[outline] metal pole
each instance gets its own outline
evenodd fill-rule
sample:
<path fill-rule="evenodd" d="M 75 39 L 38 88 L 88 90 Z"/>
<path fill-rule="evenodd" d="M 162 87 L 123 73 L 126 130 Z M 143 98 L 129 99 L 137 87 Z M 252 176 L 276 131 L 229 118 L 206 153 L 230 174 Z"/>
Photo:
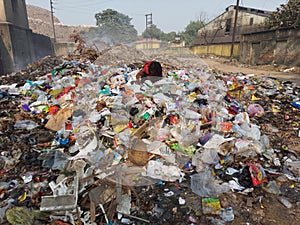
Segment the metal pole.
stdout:
<path fill-rule="evenodd" d="M 146 16 L 146 30 L 149 28 L 150 29 L 152 24 L 153 24 L 152 19 L 152 13 L 144 15 Z M 147 49 L 150 48 L 148 41 L 148 37 L 147 40 Z M 151 29 L 150 31 L 149 29 L 150 35 L 150 42 L 151 40 Z"/>
<path fill-rule="evenodd" d="M 230 57 L 231 59 L 233 55 L 234 45 L 235 40 L 236 28 L 237 24 L 238 12 L 239 4 L 239 0 L 237 0 L 236 5 L 235 15 L 234 24 L 233 32 L 232 37 L 232 41 L 231 48 Z"/>
<path fill-rule="evenodd" d="M 56 43 L 56 35 L 55 31 L 54 18 L 53 2 L 53 1 L 54 0 L 50 0 L 51 15 L 52 26 L 53 30 L 54 43 Z"/>

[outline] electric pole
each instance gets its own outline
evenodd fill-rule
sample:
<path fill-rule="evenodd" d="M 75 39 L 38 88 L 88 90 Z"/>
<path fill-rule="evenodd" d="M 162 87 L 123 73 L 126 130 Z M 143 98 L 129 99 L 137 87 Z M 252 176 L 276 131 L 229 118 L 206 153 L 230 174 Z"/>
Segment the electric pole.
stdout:
<path fill-rule="evenodd" d="M 231 47 L 230 58 L 232 59 L 234 47 L 235 37 L 237 24 L 238 12 L 239 4 L 239 0 L 237 0 L 236 4 L 235 13 L 234 25 L 232 37 L 232 42 Z"/>
<path fill-rule="evenodd" d="M 56 35 L 55 31 L 54 18 L 54 11 L 53 4 L 53 0 L 50 0 L 51 15 L 51 19 L 52 23 L 53 33 L 54 43 L 56 43 Z"/>
<path fill-rule="evenodd" d="M 149 27 L 150 29 L 153 23 L 152 18 L 152 13 L 144 15 L 146 16 L 146 31 Z M 151 28 L 149 31 L 150 38 L 150 42 L 152 37 L 151 32 Z M 148 38 L 147 41 L 147 48 L 150 48 L 148 42 Z"/>

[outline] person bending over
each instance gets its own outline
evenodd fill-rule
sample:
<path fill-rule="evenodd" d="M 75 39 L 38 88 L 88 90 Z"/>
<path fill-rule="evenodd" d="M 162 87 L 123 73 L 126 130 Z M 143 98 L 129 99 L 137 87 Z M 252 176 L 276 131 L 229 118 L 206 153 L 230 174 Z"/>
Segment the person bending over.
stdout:
<path fill-rule="evenodd" d="M 159 62 L 155 61 L 148 61 L 148 63 L 147 61 L 141 70 L 140 70 L 136 76 L 137 81 L 142 83 L 146 80 L 150 80 L 151 82 L 155 82 L 159 80 L 163 77 L 162 68 L 161 64 Z"/>

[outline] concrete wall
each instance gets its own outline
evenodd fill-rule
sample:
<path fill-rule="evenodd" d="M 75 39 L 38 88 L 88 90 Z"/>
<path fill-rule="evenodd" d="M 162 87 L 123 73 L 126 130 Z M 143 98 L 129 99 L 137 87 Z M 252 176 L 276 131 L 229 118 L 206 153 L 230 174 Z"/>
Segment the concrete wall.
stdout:
<path fill-rule="evenodd" d="M 55 54 L 54 48 L 51 39 L 48 37 L 43 35 L 32 33 L 31 30 L 23 28 L 6 23 L 0 23 L 0 75 L 9 73 L 23 69 L 29 64 L 42 58 L 49 55 L 54 56 Z"/>
<path fill-rule="evenodd" d="M 55 43 L 54 47 L 55 55 L 58 56 L 67 56 L 71 53 L 76 49 L 76 46 L 74 42 L 67 42 L 63 43 Z"/>
<path fill-rule="evenodd" d="M 38 60 L 48 55 L 53 56 L 55 55 L 54 47 L 51 40 L 48 36 L 43 35 L 34 33 L 32 33 L 33 46 L 34 52 L 34 60 Z"/>
<path fill-rule="evenodd" d="M 0 22 L 0 54 L 2 63 L 2 66 L 0 70 L 2 72 L 1 74 L 15 70 L 14 69 L 14 63 L 13 56 L 12 45 L 10 39 L 10 33 L 9 26 L 5 25 L 2 25 Z"/>
<path fill-rule="evenodd" d="M 224 43 L 226 44 L 218 44 L 204 45 L 200 45 L 194 46 L 190 48 L 193 53 L 199 55 L 205 55 L 210 54 L 227 57 L 230 57 L 231 49 L 232 44 L 228 44 Z M 240 49 L 239 46 L 241 46 L 237 43 L 238 44 L 234 44 L 233 49 L 233 57 L 239 57 L 239 53 Z"/>
<path fill-rule="evenodd" d="M 25 0 L 0 0 L 0 22 L 10 23 L 20 27 L 26 28 L 28 29 L 29 27 L 27 14 Z"/>
<path fill-rule="evenodd" d="M 34 60 L 34 54 L 32 42 L 32 34 L 31 30 L 8 23 L 0 23 L 0 37 L 1 41 L 0 42 L 1 58 L 3 66 L 3 72 L 8 73 L 24 68 L 26 65 Z"/>
<path fill-rule="evenodd" d="M 187 47 L 164 47 L 166 48 L 152 49 L 142 49 L 143 52 L 147 54 L 158 54 L 158 56 L 162 52 L 167 55 L 175 55 L 180 56 L 189 55 L 191 54 L 191 50 Z"/>
<path fill-rule="evenodd" d="M 32 36 L 32 31 L 28 29 L 26 29 L 16 26 L 10 26 L 11 38 L 13 53 L 13 57 L 15 66 L 15 70 L 19 70 L 25 68 L 28 64 L 35 60 L 33 45 Z"/>
<path fill-rule="evenodd" d="M 148 38 L 150 39 L 145 39 L 137 41 L 136 42 L 136 48 L 137 50 L 150 49 L 157 49 L 161 47 L 161 45 L 162 41 L 156 39 L 152 39 Z"/>
<path fill-rule="evenodd" d="M 47 55 L 54 55 L 54 51 L 51 42 L 50 38 L 46 37 L 42 35 L 34 34 L 32 32 L 29 28 L 28 23 L 26 7 L 24 0 L 0 0 L 0 69 L 0 73 L 5 74 L 13 72 L 18 70 L 23 69 L 30 63 L 43 57 Z"/>
<path fill-rule="evenodd" d="M 266 64 L 280 64 L 289 65 L 300 66 L 300 29 L 282 29 L 280 30 L 273 30 L 243 35 L 243 38 L 240 45 L 240 61 L 244 63 L 255 65 Z"/>

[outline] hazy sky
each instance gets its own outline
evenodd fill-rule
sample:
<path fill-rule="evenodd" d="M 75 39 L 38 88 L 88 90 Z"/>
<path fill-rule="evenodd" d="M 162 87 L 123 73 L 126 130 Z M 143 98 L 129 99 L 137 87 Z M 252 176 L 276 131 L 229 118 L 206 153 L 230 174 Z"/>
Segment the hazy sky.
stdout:
<path fill-rule="evenodd" d="M 177 32 L 184 31 L 185 27 L 192 21 L 205 17 L 208 21 L 224 12 L 227 6 L 236 4 L 236 0 L 53 0 L 55 15 L 63 24 L 70 25 L 95 25 L 96 21 L 94 17 L 95 13 L 101 12 L 106 9 L 113 9 L 132 18 L 132 23 L 140 34 L 145 30 L 146 24 L 146 14 L 152 13 L 153 24 L 166 33 L 173 31 Z M 286 4 L 288 0 L 240 0 L 240 5 L 242 6 L 273 11 L 282 4 Z M 26 0 L 27 4 L 35 5 L 50 10 L 50 0 Z"/>

